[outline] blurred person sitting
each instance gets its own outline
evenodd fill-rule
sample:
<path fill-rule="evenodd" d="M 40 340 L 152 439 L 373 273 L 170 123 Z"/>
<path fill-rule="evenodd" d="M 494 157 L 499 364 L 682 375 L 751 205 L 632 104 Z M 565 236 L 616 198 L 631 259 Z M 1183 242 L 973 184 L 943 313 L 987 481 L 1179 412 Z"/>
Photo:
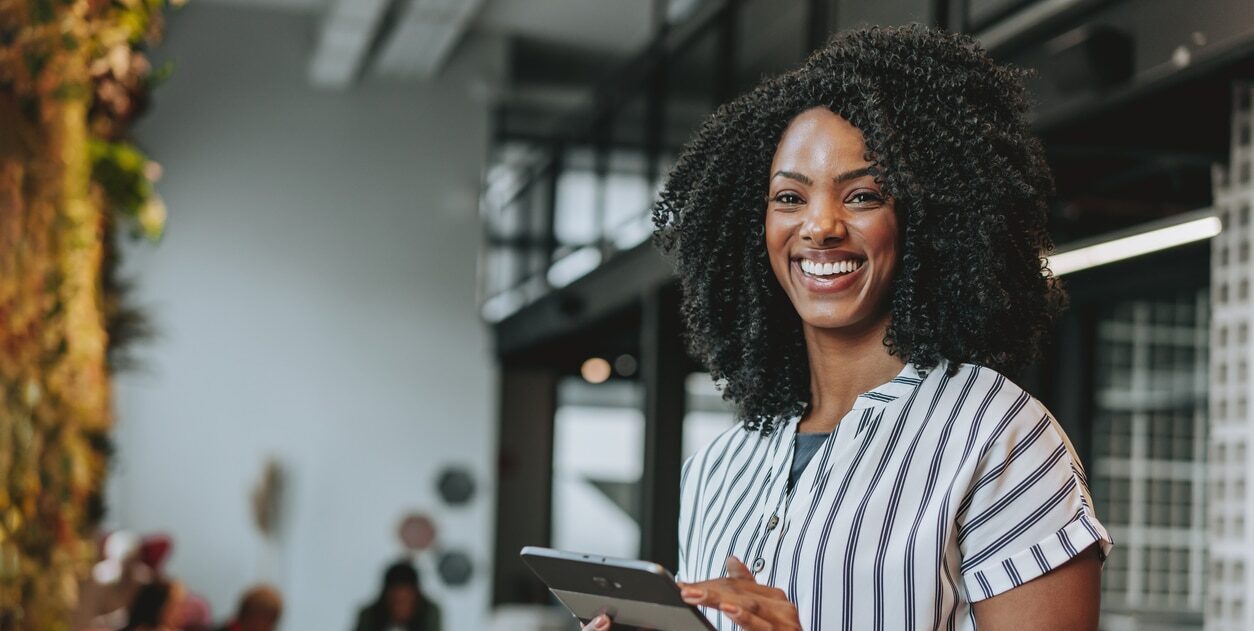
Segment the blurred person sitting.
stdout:
<path fill-rule="evenodd" d="M 424 596 L 421 590 L 417 571 L 412 564 L 406 561 L 400 561 L 391 565 L 385 572 L 382 591 L 377 599 L 359 612 L 355 631 L 441 631 L 441 619 L 439 607 Z"/>
<path fill-rule="evenodd" d="M 185 591 L 180 582 L 158 578 L 140 588 L 130 606 L 128 622 L 121 631 L 176 631 L 179 627 Z"/>
<path fill-rule="evenodd" d="M 112 631 L 125 628 L 128 621 L 132 619 L 129 608 L 137 601 L 139 593 L 144 586 L 155 581 L 169 583 L 164 577 L 164 568 L 173 551 L 173 539 L 166 533 L 153 533 L 142 537 L 127 531 L 116 531 L 103 536 L 100 542 L 103 560 L 94 566 L 90 575 L 79 583 L 79 601 L 71 621 L 71 629 Z M 179 585 L 178 602 L 174 607 L 173 617 L 167 620 L 166 626 L 183 631 L 208 631 L 212 625 L 212 615 L 207 600 Z"/>
<path fill-rule="evenodd" d="M 100 551 L 103 558 L 79 584 L 79 599 L 71 622 L 74 629 L 118 629 L 125 625 L 128 618 L 128 608 L 144 584 L 150 582 L 154 576 L 154 569 L 144 560 L 141 550 L 142 541 L 138 535 L 125 531 L 116 531 L 100 537 Z"/>
<path fill-rule="evenodd" d="M 235 618 L 219 629 L 221 631 L 274 631 L 282 614 L 282 598 L 277 589 L 267 585 L 259 585 L 248 590 L 241 597 Z"/>

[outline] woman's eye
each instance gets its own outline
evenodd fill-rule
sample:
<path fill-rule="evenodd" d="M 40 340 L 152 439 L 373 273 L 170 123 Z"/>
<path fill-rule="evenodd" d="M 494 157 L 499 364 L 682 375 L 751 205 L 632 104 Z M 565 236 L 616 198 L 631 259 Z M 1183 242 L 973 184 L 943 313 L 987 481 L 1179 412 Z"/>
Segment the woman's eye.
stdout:
<path fill-rule="evenodd" d="M 785 205 L 798 205 L 804 202 L 798 195 L 788 192 L 777 194 L 771 201 Z"/>
<path fill-rule="evenodd" d="M 856 193 L 849 198 L 849 203 L 861 205 L 875 205 L 883 202 L 885 200 L 880 195 L 867 191 L 862 191 Z"/>

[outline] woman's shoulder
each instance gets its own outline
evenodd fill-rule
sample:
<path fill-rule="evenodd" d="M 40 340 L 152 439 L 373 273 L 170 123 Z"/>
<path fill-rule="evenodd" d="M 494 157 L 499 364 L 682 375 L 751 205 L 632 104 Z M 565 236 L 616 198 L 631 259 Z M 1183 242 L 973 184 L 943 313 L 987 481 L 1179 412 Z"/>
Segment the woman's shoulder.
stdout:
<path fill-rule="evenodd" d="M 1007 375 L 981 364 L 948 363 L 937 366 L 936 372 L 941 378 L 933 381 L 935 388 L 952 389 L 962 396 L 967 409 L 978 416 L 977 420 L 1000 420 L 1009 419 L 1013 424 L 1017 419 L 1028 418 L 1039 419 L 1044 415 L 1053 416 L 1043 403 L 1034 395 Z"/>
<path fill-rule="evenodd" d="M 979 364 L 961 362 L 945 363 L 937 367 L 938 372 L 948 372 L 948 384 L 970 389 L 970 395 L 978 395 L 988 400 L 990 405 L 1003 406 L 1020 406 L 1045 407 L 1039 400 L 1009 376 L 993 368 Z"/>
<path fill-rule="evenodd" d="M 980 443 L 986 444 L 1005 438 L 1007 434 L 1015 435 L 1048 425 L 1053 432 L 1061 432 L 1053 415 L 1041 401 L 1007 375 L 987 366 L 969 363 L 954 363 L 952 373 L 948 375 L 948 387 L 957 386 L 959 394 L 965 397 L 965 408 L 970 411 L 982 439 Z"/>

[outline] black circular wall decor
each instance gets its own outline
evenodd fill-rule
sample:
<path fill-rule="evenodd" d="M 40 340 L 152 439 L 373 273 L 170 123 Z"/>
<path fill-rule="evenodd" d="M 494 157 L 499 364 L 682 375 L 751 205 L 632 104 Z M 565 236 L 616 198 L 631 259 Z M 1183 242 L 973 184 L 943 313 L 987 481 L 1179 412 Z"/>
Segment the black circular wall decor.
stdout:
<path fill-rule="evenodd" d="M 445 502 L 451 505 L 460 505 L 469 501 L 474 493 L 474 481 L 470 474 L 464 469 L 457 467 L 451 467 L 444 470 L 441 474 L 437 484 L 439 493 Z"/>
<path fill-rule="evenodd" d="M 473 573 L 473 567 L 470 559 L 465 553 L 458 551 L 449 551 L 441 554 L 438 563 L 438 572 L 446 585 L 453 586 L 465 585 L 470 579 Z"/>

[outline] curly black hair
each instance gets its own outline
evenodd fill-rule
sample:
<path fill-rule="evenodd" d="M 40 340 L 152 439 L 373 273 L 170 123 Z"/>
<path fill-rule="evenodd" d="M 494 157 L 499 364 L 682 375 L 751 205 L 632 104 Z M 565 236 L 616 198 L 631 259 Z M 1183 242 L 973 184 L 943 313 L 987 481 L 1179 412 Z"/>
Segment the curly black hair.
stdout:
<path fill-rule="evenodd" d="M 1047 231 L 1048 202 L 1054 185 L 1039 142 L 1028 126 L 1024 71 L 996 64 L 972 38 L 917 25 L 898 27 L 871 27 L 839 33 L 798 68 L 766 80 L 750 92 L 718 108 L 702 125 L 681 153 L 653 210 L 654 241 L 673 261 L 683 289 L 683 311 L 689 349 L 723 385 L 723 398 L 736 404 L 740 420 L 749 428 L 771 433 L 779 418 L 802 413 L 810 397 L 809 363 L 799 317 L 771 270 L 765 245 L 764 217 L 770 165 L 783 130 L 796 115 L 817 105 L 828 108 L 861 130 L 877 181 L 893 199 L 902 230 L 899 267 L 891 292 L 891 320 L 883 341 L 889 352 L 925 371 L 937 366 L 942 359 L 1012 372 L 1031 362 L 1066 297 L 1043 259 L 1054 247 Z"/>

